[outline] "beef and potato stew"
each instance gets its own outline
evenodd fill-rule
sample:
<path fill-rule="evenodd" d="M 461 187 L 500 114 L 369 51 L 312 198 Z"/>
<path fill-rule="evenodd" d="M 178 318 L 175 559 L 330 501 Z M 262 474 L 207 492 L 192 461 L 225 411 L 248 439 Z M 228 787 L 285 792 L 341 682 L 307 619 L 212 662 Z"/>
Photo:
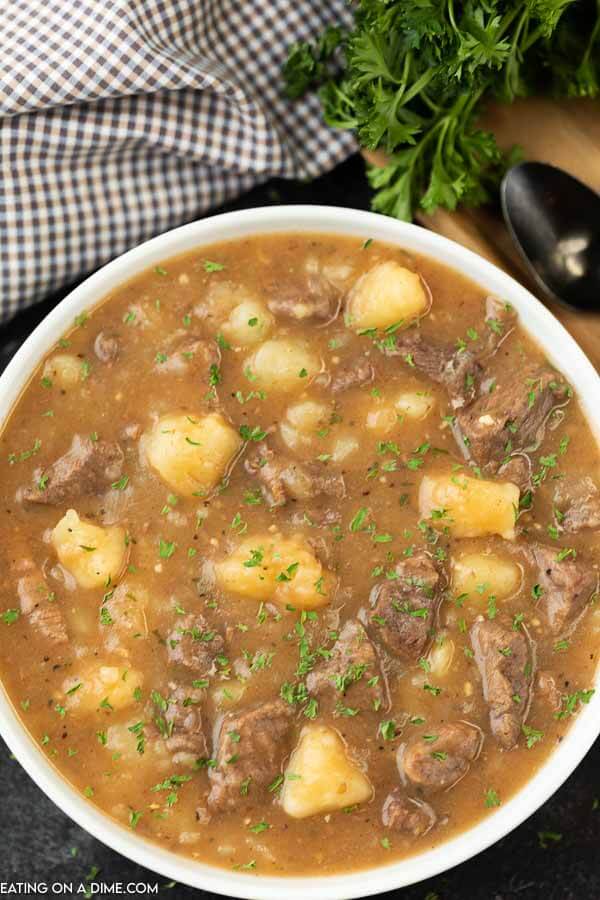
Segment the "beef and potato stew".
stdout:
<path fill-rule="evenodd" d="M 77 320 L 35 373 L 2 432 L 3 580 L 0 599 L 0 669 L 3 683 L 26 727 L 62 775 L 110 816 L 170 849 L 217 865 L 267 874 L 323 873 L 376 865 L 429 848 L 485 818 L 533 776 L 592 694 L 600 635 L 597 556 L 599 540 L 598 448 L 571 388 L 522 328 L 512 307 L 442 265 L 366 239 L 290 234 L 262 236 L 201 248 L 138 275 Z"/>

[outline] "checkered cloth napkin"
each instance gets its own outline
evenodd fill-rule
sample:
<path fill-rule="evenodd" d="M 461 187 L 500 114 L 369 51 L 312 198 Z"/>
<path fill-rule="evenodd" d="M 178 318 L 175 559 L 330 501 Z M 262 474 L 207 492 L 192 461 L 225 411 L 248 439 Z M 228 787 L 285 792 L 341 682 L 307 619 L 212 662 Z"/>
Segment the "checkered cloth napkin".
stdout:
<path fill-rule="evenodd" d="M 314 95 L 295 103 L 284 98 L 281 69 L 291 43 L 317 35 L 325 25 L 349 23 L 350 13 L 346 0 L 5 0 L 0 27 L 0 322 L 147 238 L 193 218 L 272 176 L 312 179 L 354 151 L 353 136 L 326 128 Z"/>

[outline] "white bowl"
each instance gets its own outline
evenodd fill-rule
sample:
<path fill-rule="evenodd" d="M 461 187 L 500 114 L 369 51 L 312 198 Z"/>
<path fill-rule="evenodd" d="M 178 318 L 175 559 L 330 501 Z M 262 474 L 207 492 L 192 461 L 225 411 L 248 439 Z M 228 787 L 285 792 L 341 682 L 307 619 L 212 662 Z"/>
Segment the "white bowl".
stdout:
<path fill-rule="evenodd" d="M 519 311 L 521 322 L 574 387 L 595 435 L 600 434 L 600 378 L 579 347 L 549 311 L 520 285 L 496 267 L 460 245 L 417 226 L 369 213 L 348 209 L 314 206 L 279 206 L 228 213 L 177 228 L 125 253 L 84 281 L 48 315 L 21 347 L 0 379 L 0 423 L 5 420 L 37 364 L 71 325 L 77 314 L 96 305 L 100 299 L 135 274 L 170 257 L 213 242 L 272 232 L 322 232 L 381 240 L 429 256 L 460 271 L 490 292 L 510 302 Z M 247 874 L 220 869 L 174 854 L 110 819 L 65 781 L 24 728 L 3 689 L 0 693 L 0 731 L 12 752 L 41 789 L 71 818 L 101 841 L 137 863 L 181 883 L 225 895 L 253 900 L 304 900 L 308 896 L 315 900 L 364 897 L 403 887 L 435 875 L 465 861 L 494 843 L 526 819 L 558 789 L 580 762 L 600 732 L 600 689 L 574 720 L 564 740 L 532 779 L 514 796 L 477 825 L 435 848 L 396 863 L 347 874 L 286 878 Z"/>

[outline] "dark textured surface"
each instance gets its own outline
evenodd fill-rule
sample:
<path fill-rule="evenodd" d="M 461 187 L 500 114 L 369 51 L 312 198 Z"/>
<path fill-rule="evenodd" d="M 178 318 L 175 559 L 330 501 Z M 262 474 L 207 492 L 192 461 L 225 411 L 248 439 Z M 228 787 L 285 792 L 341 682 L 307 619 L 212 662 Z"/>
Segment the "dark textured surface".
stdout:
<path fill-rule="evenodd" d="M 408 900 L 514 900 L 600 900 L 600 746 L 598 742 L 568 781 L 543 808 L 497 845 L 448 873 L 395 894 Z M 76 887 L 98 869 L 97 881 L 105 883 L 140 881 L 162 886 L 159 895 L 183 898 L 214 896 L 175 885 L 127 861 L 86 834 L 49 801 L 11 757 L 0 739 L 0 833 L 3 843 L 0 859 L 0 883 L 23 881 L 72 881 Z M 360 160 L 355 158 L 312 184 L 271 183 L 248 194 L 229 209 L 285 202 L 321 203 L 366 208 L 370 198 Z M 22 316 L 0 332 L 0 368 L 4 366 L 24 339 L 53 304 L 49 302 Z M 548 841 L 544 850 L 538 833 L 551 832 L 562 838 Z"/>

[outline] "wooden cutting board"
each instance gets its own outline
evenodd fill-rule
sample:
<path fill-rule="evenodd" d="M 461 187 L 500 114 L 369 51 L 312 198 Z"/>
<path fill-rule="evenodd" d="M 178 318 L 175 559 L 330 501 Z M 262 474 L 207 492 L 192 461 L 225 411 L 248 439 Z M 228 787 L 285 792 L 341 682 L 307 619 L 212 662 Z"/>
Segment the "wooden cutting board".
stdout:
<path fill-rule="evenodd" d="M 516 144 L 521 147 L 525 158 L 558 165 L 600 193 L 600 102 L 584 100 L 555 101 L 537 98 L 529 98 L 509 105 L 490 105 L 481 122 L 482 127 L 491 130 L 502 148 L 508 149 Z M 546 299 L 532 281 L 507 232 L 499 212 L 487 207 L 475 209 L 461 209 L 453 213 L 440 209 L 433 215 L 418 214 L 417 219 L 421 224 L 462 244 L 483 256 L 510 273 L 542 300 L 578 342 L 595 366 L 600 370 L 600 307 L 597 315 L 571 311 Z M 376 163 L 379 157 L 374 153 L 368 157 Z"/>

